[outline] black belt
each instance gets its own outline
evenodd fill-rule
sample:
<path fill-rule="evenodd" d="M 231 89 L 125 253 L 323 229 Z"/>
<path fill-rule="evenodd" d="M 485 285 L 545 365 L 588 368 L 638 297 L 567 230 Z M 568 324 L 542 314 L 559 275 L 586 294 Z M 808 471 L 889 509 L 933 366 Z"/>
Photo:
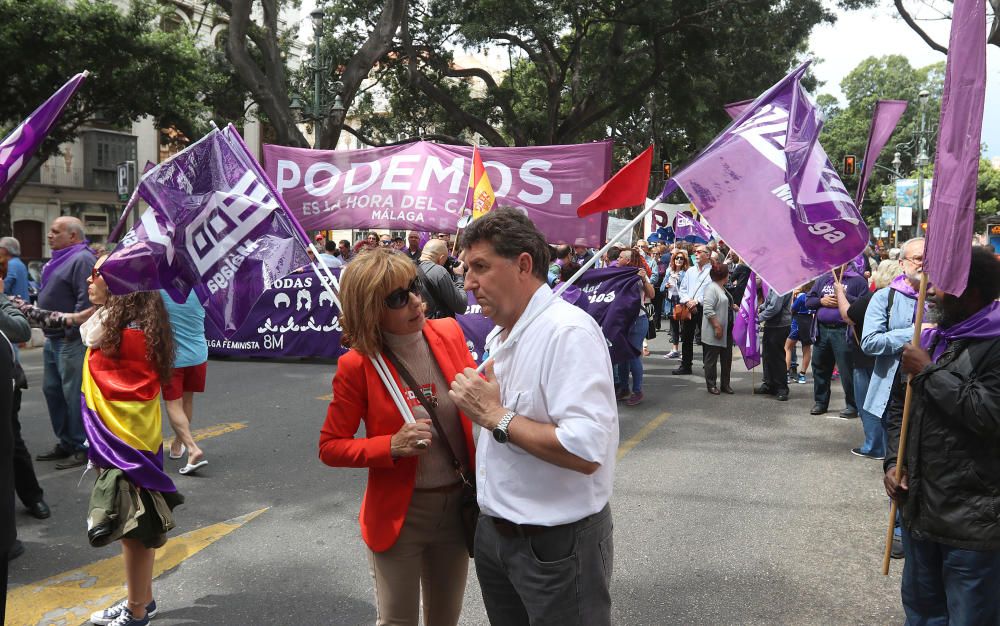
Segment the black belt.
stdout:
<path fill-rule="evenodd" d="M 585 517 L 573 522 L 552 526 L 546 526 L 527 524 L 518 524 L 502 518 L 486 516 L 493 524 L 499 534 L 507 538 L 536 536 L 548 531 L 567 529 L 587 522 L 604 512 L 608 505 L 607 505 L 599 512 Z"/>

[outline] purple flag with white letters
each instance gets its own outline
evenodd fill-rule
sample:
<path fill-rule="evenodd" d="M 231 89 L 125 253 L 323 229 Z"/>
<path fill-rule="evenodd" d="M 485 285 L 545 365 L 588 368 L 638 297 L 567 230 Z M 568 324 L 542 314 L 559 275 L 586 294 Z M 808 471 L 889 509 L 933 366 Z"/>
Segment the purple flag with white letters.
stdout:
<path fill-rule="evenodd" d="M 755 273 L 751 272 L 738 313 L 734 316 L 732 332 L 733 342 L 739 349 L 743 357 L 747 369 L 752 369 L 761 363 L 761 354 L 758 337 L 757 302 L 758 279 Z"/>
<path fill-rule="evenodd" d="M 638 356 L 639 352 L 628 342 L 628 333 L 641 308 L 641 287 L 635 267 L 588 270 L 576 281 L 575 286 L 579 288 L 580 296 L 572 303 L 588 312 L 600 325 L 608 346 L 613 364 Z M 470 291 L 468 298 L 468 307 L 465 314 L 456 316 L 456 320 L 463 329 L 469 349 L 477 363 L 481 363 L 485 355 L 485 340 L 494 327 L 494 323 L 483 315 L 480 307 Z"/>
<path fill-rule="evenodd" d="M 820 115 L 799 81 L 808 64 L 803 64 L 743 109 L 735 121 L 703 151 L 670 179 L 679 185 L 721 238 L 771 287 L 783 293 L 855 258 L 868 243 L 868 231 L 852 199 L 816 139 L 821 126 Z"/>
<path fill-rule="evenodd" d="M 712 238 L 712 234 L 710 229 L 696 220 L 692 213 L 687 211 L 676 213 L 673 228 L 675 239 L 693 243 L 708 243 Z"/>
<path fill-rule="evenodd" d="M 612 363 L 619 363 L 639 355 L 641 350 L 631 345 L 628 340 L 629 331 L 641 308 L 641 282 L 635 267 L 613 268 L 588 270 L 574 283 L 586 297 L 586 310 L 599 324 L 608 343 Z"/>
<path fill-rule="evenodd" d="M 306 236 L 288 212 L 231 124 L 224 130 L 213 129 L 207 136 L 145 173 L 138 183 L 138 193 L 151 206 L 100 268 L 111 292 L 117 295 L 164 288 L 176 302 L 183 302 L 193 287 L 215 326 L 228 336 L 236 332 L 261 294 L 279 279 L 310 262 L 305 247 Z"/>
<path fill-rule="evenodd" d="M 4 198 L 13 185 L 19 173 L 28 162 L 56 123 L 69 100 L 89 74 L 85 71 L 75 75 L 31 114 L 0 143 L 0 199 Z"/>

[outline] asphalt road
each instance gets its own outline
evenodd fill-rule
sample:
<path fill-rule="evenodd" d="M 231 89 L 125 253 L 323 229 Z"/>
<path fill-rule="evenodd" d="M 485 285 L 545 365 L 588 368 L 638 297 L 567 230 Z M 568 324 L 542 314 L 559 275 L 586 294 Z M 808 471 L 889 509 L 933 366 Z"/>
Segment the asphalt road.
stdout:
<path fill-rule="evenodd" d="M 888 505 L 880 485 L 881 463 L 852 456 L 848 450 L 863 441 L 860 422 L 809 416 L 813 385 L 793 385 L 791 402 L 751 396 L 751 376 L 738 361 L 734 375 L 735 396 L 708 396 L 701 377 L 669 375 L 678 362 L 662 358 L 667 346 L 662 334 L 646 359 L 645 401 L 637 407 L 620 406 L 621 448 L 612 503 L 616 530 L 613 594 L 615 624 L 901 624 L 898 560 L 887 578 L 879 572 Z M 187 503 L 175 511 L 178 527 L 162 556 L 165 569 L 154 581 L 159 625 L 370 624 L 374 621 L 372 586 L 357 521 L 365 471 L 327 468 L 316 459 L 317 440 L 330 391 L 332 364 L 211 361 L 207 393 L 197 396 L 195 426 L 209 436 L 202 442 L 210 464 L 195 477 L 176 476 L 181 461 L 166 461 Z M 12 563 L 8 624 L 80 624 L 96 602 L 123 596 L 118 562 L 96 563 L 119 554 L 117 545 L 95 550 L 86 542 L 86 510 L 93 474 L 54 470 L 51 463 L 35 463 L 54 515 L 41 522 L 18 510 L 19 533 L 28 551 Z M 54 443 L 41 393 L 41 349 L 21 353 L 31 383 L 20 414 L 26 440 L 33 454 L 47 449 Z M 471 566 L 462 624 L 488 623 Z M 831 409 L 842 408 L 838 388 Z"/>

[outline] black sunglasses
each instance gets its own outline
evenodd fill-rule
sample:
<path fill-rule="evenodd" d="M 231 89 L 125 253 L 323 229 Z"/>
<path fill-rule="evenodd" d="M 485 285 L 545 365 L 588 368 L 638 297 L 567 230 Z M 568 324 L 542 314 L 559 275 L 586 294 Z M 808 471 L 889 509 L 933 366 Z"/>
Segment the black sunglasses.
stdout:
<path fill-rule="evenodd" d="M 418 296 L 420 295 L 418 287 L 418 281 L 415 277 L 406 288 L 398 288 L 390 293 L 384 300 L 385 305 L 390 309 L 397 310 L 406 306 L 409 302 L 409 296 L 411 293 Z"/>

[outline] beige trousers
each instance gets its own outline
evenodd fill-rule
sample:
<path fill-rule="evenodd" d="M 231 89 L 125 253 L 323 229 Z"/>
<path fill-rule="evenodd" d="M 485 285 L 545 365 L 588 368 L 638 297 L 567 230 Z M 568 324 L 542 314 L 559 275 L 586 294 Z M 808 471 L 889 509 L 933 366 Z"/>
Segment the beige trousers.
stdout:
<path fill-rule="evenodd" d="M 453 626 L 459 623 L 470 559 L 465 545 L 459 512 L 460 488 L 444 493 L 415 491 L 398 539 L 390 549 L 377 553 L 369 550 L 370 572 L 373 578 L 377 609 L 377 626 L 417 626 L 422 598 L 424 626 Z"/>

